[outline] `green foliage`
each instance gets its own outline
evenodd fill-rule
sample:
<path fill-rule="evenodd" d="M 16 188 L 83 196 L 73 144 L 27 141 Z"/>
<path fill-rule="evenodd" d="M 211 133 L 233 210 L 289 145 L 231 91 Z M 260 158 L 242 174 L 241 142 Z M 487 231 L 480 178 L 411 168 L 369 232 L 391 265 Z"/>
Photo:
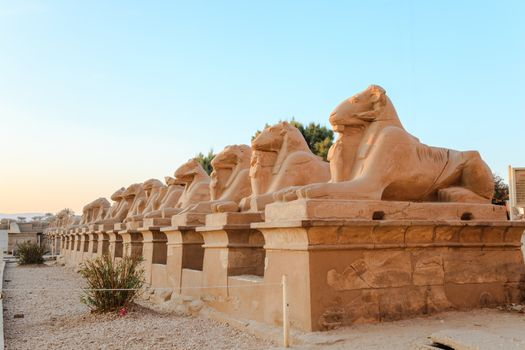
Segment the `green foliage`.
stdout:
<path fill-rule="evenodd" d="M 327 159 L 328 151 L 333 143 L 334 135 L 333 131 L 319 124 L 316 124 L 312 122 L 305 126 L 298 122 L 292 121 L 292 125 L 296 126 L 300 131 L 303 135 L 309 147 L 313 153 L 321 157 L 326 160 Z"/>
<path fill-rule="evenodd" d="M 306 126 L 292 118 L 292 120 L 288 122 L 297 128 L 301 133 L 305 139 L 311 151 L 315 154 L 321 157 L 325 160 L 327 159 L 328 151 L 332 144 L 334 139 L 334 135 L 333 131 L 326 127 L 312 122 L 307 125 Z M 262 132 L 259 129 L 252 138 L 252 140 Z M 265 124 L 265 128 L 269 127 L 269 124 Z"/>
<path fill-rule="evenodd" d="M 95 312 L 113 312 L 129 305 L 138 294 L 144 283 L 144 270 L 140 268 L 141 258 L 133 257 L 125 257 L 117 262 L 113 262 L 111 255 L 106 254 L 93 260 L 86 261 L 84 266 L 80 271 L 81 276 L 86 280 L 87 286 L 81 301 L 88 306 Z"/>
<path fill-rule="evenodd" d="M 16 254 L 18 257 L 20 265 L 33 264 L 43 264 L 44 260 L 43 258 L 44 252 L 44 248 L 35 243 L 27 242 L 17 244 L 16 249 Z"/>
<path fill-rule="evenodd" d="M 208 174 L 209 176 L 213 170 L 211 163 L 211 162 L 215 156 L 212 149 L 208 152 L 207 156 L 202 153 L 196 154 L 195 159 L 200 163 L 203 168 Z"/>
<path fill-rule="evenodd" d="M 504 182 L 503 178 L 496 174 L 493 174 L 494 182 L 494 191 L 492 203 L 495 204 L 501 205 L 505 205 L 505 200 L 506 202 L 509 198 L 509 186 Z"/>

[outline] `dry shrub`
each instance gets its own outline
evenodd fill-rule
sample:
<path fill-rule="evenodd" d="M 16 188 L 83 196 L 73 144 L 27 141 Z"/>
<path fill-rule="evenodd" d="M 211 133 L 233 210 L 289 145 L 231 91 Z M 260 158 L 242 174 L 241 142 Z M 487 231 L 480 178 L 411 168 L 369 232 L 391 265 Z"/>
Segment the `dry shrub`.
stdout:
<path fill-rule="evenodd" d="M 43 264 L 44 260 L 43 258 L 44 252 L 44 248 L 34 243 L 28 242 L 24 242 L 16 245 L 16 254 L 18 257 L 20 265 L 33 264 Z"/>
<path fill-rule="evenodd" d="M 84 295 L 81 300 L 95 312 L 113 312 L 129 305 L 138 294 L 143 285 L 144 279 L 144 272 L 140 265 L 142 259 L 135 257 L 125 257 L 115 263 L 110 255 L 106 254 L 95 259 L 86 261 L 80 273 L 87 283 L 87 287 L 84 290 Z"/>

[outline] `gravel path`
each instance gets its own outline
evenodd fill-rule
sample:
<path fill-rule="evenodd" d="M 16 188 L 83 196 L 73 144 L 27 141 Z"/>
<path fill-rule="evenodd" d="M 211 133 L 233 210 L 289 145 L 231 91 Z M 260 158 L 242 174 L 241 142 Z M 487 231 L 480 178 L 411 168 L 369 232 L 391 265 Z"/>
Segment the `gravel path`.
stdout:
<path fill-rule="evenodd" d="M 88 308 L 79 302 L 81 293 L 70 289 L 80 288 L 82 281 L 78 274 L 59 266 L 27 267 L 17 266 L 13 263 L 7 263 L 4 275 L 4 318 L 5 342 L 8 349 L 189 349 L 262 349 L 271 348 L 272 344 L 223 324 L 200 316 L 190 317 L 161 313 L 139 306 L 123 317 L 115 315 L 91 315 Z M 53 291 L 24 291 L 20 289 L 51 288 Z M 8 289 L 19 289 L 14 291 Z"/>
<path fill-rule="evenodd" d="M 262 340 L 224 324 L 208 319 L 203 316 L 186 317 L 164 312 L 157 306 L 141 301 L 147 307 L 138 306 L 123 317 L 115 315 L 90 315 L 88 308 L 79 302 L 81 292 L 72 290 L 81 286 L 82 281 L 78 274 L 59 266 L 23 267 L 8 262 L 4 275 L 4 317 L 5 341 L 8 349 L 227 349 L 266 349 L 274 347 L 272 343 Z M 427 337 L 436 332 L 450 330 L 467 334 L 474 331 L 495 339 L 499 337 L 516 345 L 525 343 L 525 313 L 484 309 L 467 312 L 450 312 L 424 317 L 380 324 L 363 324 L 327 332 L 302 333 L 296 331 L 292 332 L 296 340 L 293 349 L 367 349 L 418 350 L 431 343 Z M 36 288 L 54 289 L 39 292 L 26 290 Z M 515 306 L 521 308 L 521 312 L 525 312 L 525 306 Z M 15 315 L 25 315 L 16 319 Z"/>

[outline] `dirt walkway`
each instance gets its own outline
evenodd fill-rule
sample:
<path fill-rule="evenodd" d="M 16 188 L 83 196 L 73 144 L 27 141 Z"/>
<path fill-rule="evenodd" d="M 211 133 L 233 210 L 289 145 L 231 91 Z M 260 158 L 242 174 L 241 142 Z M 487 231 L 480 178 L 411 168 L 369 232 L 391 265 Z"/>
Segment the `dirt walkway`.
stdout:
<path fill-rule="evenodd" d="M 124 317 L 95 315 L 90 314 L 88 308 L 79 302 L 80 292 L 70 290 L 80 287 L 82 282 L 78 274 L 59 266 L 31 267 L 19 267 L 11 263 L 6 266 L 4 281 L 4 323 L 6 344 L 9 349 L 223 349 L 267 349 L 275 346 L 271 343 L 202 316 L 186 317 L 139 307 Z M 492 338 L 501 337 L 519 347 L 525 343 L 525 313 L 484 309 L 467 312 L 451 312 L 425 317 L 388 323 L 358 325 L 327 332 L 308 333 L 292 332 L 293 337 L 301 342 L 291 347 L 298 349 L 413 349 L 422 349 L 429 343 L 428 337 L 433 333 L 447 329 L 466 334 L 476 332 Z M 51 288 L 53 291 L 33 291 L 21 289 Z M 269 331 L 279 335 L 279 330 L 268 326 Z M 14 317 L 23 314 L 23 319 Z"/>
<path fill-rule="evenodd" d="M 466 349 L 491 350 L 496 349 L 525 349 L 525 314 L 512 311 L 502 311 L 495 309 L 484 309 L 465 312 L 449 312 L 423 317 L 379 324 L 362 324 L 326 332 L 302 333 L 295 332 L 295 336 L 300 339 L 303 345 L 294 346 L 296 349 L 364 349 L 368 350 L 377 349 L 400 350 L 428 350 L 426 346 L 433 343 L 428 339 L 431 334 L 439 332 L 446 334 L 454 334 L 457 340 L 465 341 L 477 345 L 470 347 L 462 347 Z M 476 344 L 468 338 L 477 334 L 481 334 L 488 339 L 500 345 L 494 347 L 494 343 Z M 506 347 L 501 344 L 512 343 L 513 347 Z"/>
<path fill-rule="evenodd" d="M 4 296 L 4 314 L 5 342 L 8 349 L 189 349 L 249 349 L 272 348 L 272 343 L 262 340 L 223 324 L 201 317 L 186 317 L 160 313 L 140 307 L 128 313 L 125 317 L 94 315 L 90 314 L 88 308 L 79 302 L 80 292 L 70 290 L 80 287 L 82 281 L 78 275 L 62 267 L 55 266 L 33 267 L 21 267 L 9 262 L 6 266 L 4 277 Z M 36 288 L 54 289 L 50 291 L 21 290 Z"/>

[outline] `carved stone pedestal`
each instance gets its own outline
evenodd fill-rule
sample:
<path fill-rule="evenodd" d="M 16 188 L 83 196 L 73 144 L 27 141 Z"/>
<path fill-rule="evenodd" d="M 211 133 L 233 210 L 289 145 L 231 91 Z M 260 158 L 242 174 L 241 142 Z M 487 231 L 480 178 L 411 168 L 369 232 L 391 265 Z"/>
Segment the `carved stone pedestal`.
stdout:
<path fill-rule="evenodd" d="M 140 232 L 135 230 L 128 229 L 117 232 L 122 237 L 123 251 L 123 256 L 134 257 L 139 257 L 143 255 L 143 238 Z"/>
<path fill-rule="evenodd" d="M 121 259 L 123 256 L 123 241 L 118 231 L 113 229 L 114 230 L 107 231 L 108 239 L 109 237 L 108 244 L 108 249 L 109 253 L 113 259 Z"/>
<path fill-rule="evenodd" d="M 444 311 L 496 306 L 520 301 L 522 297 L 520 287 L 525 274 L 520 240 L 525 227 L 525 223 L 502 220 L 447 220 L 445 214 L 439 220 L 418 220 L 409 218 L 420 212 L 435 212 L 435 204 L 418 203 L 416 212 L 407 214 L 405 220 L 358 220 L 303 219 L 309 216 L 317 218 L 334 203 L 326 200 L 326 204 L 316 202 L 317 211 L 294 211 L 301 214 L 299 220 L 290 209 L 287 216 L 283 216 L 284 204 L 278 203 L 267 206 L 266 222 L 251 224 L 252 228 L 260 230 L 264 236 L 266 253 L 265 283 L 278 283 L 284 273 L 288 276 L 290 297 L 291 326 L 308 331 L 329 329 L 344 325 L 392 320 Z M 261 316 L 265 322 L 273 323 L 280 319 L 279 292 L 270 289 L 262 299 L 264 311 Z M 388 203 L 383 207 L 369 206 L 361 211 L 364 216 L 379 210 L 390 216 Z M 309 203 L 289 203 L 291 208 L 309 208 Z M 476 217 L 477 209 L 483 210 L 493 206 L 477 207 L 466 208 Z M 350 211 L 357 207 L 347 203 L 346 208 Z M 463 208 L 453 215 L 463 215 Z M 345 207 L 344 203 L 334 208 Z"/>
<path fill-rule="evenodd" d="M 77 250 L 75 258 L 75 265 L 77 265 L 82 264 L 85 258 L 85 253 L 87 253 L 89 239 L 87 235 L 87 228 L 86 228 L 82 230 L 76 235 L 77 241 Z"/>
<path fill-rule="evenodd" d="M 167 236 L 167 272 L 168 284 L 173 287 L 175 293 L 190 295 L 199 295 L 200 291 L 198 288 L 202 286 L 202 275 L 204 251 L 202 234 L 196 231 L 197 226 L 204 224 L 205 218 L 205 214 L 184 214 L 172 216 L 170 227 L 164 227 L 159 230 Z"/>
<path fill-rule="evenodd" d="M 100 225 L 99 224 L 97 232 L 96 230 L 98 236 L 97 245 L 97 256 L 101 256 L 105 254 L 109 254 L 109 236 L 107 232 L 113 229 L 105 225 Z"/>
<path fill-rule="evenodd" d="M 65 236 L 66 242 L 66 248 L 63 254 L 65 263 L 68 267 L 70 264 L 71 258 L 73 254 L 74 246 L 74 236 L 72 232 L 68 231 Z"/>
<path fill-rule="evenodd" d="M 98 234 L 94 232 L 90 232 L 89 234 L 88 232 L 88 250 L 84 259 L 84 260 L 89 259 L 96 258 L 98 254 Z"/>
<path fill-rule="evenodd" d="M 426 203 L 391 201 L 353 200 L 339 200 L 301 199 L 290 202 L 278 202 L 267 206 L 265 213 L 265 222 L 289 222 L 301 220 L 420 220 L 461 220 L 465 221 L 472 220 L 507 220 L 506 207 L 487 204 L 461 203 L 454 203 L 438 202 Z"/>
<path fill-rule="evenodd" d="M 59 236 L 60 242 L 60 250 L 59 252 L 60 256 L 64 257 L 66 253 L 67 245 L 67 236 L 63 233 Z"/>
<path fill-rule="evenodd" d="M 202 282 L 203 287 L 208 287 L 202 291 L 204 295 L 227 296 L 228 277 L 246 275 L 263 277 L 264 271 L 264 262 L 265 252 L 263 248 L 264 244 L 264 238 L 260 232 L 250 228 L 250 223 L 262 221 L 262 213 L 219 213 L 206 215 L 206 225 L 195 230 L 203 235 L 204 243 L 204 256 Z"/>
<path fill-rule="evenodd" d="M 143 253 L 145 272 L 145 282 L 154 287 L 168 287 L 167 274 L 167 241 L 166 234 L 160 231 L 161 227 L 153 224 L 163 224 L 166 219 L 146 219 L 144 224 L 148 226 L 143 227 L 138 230 L 142 235 L 143 239 Z"/>

